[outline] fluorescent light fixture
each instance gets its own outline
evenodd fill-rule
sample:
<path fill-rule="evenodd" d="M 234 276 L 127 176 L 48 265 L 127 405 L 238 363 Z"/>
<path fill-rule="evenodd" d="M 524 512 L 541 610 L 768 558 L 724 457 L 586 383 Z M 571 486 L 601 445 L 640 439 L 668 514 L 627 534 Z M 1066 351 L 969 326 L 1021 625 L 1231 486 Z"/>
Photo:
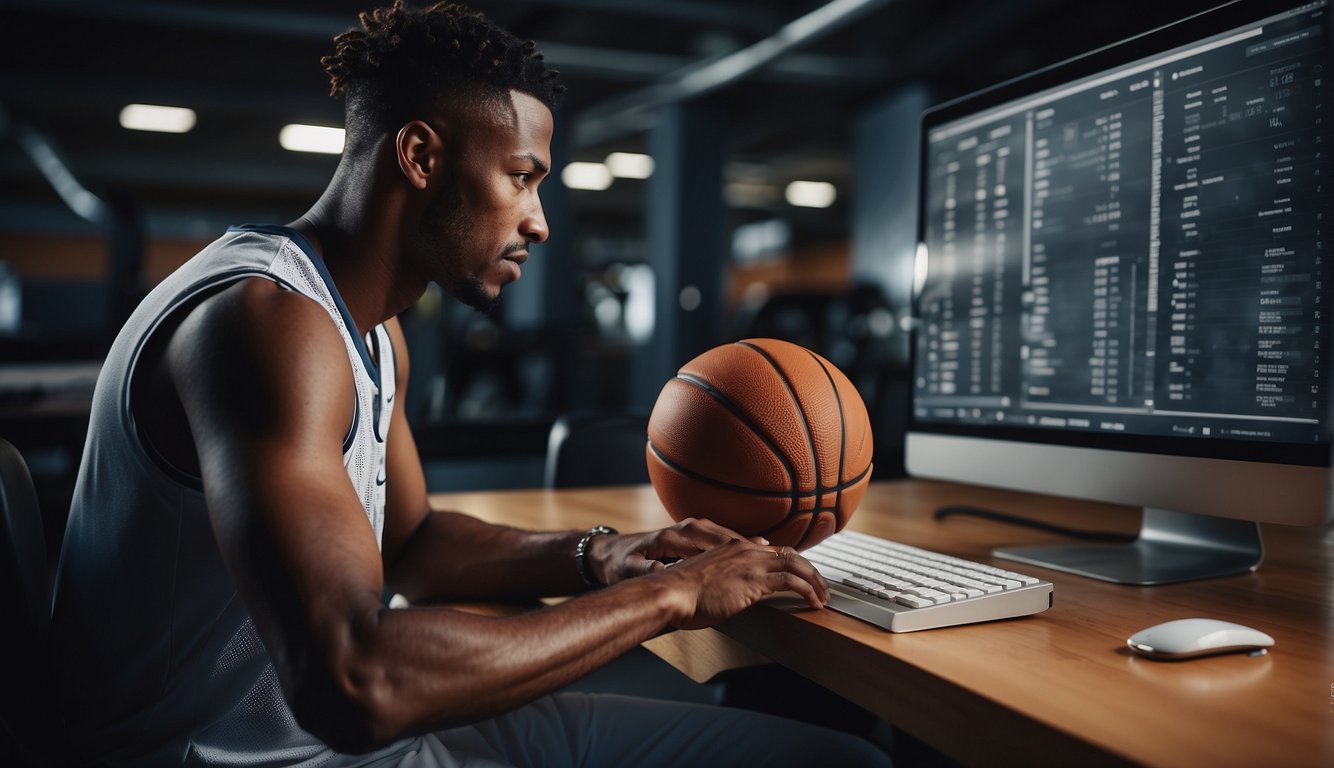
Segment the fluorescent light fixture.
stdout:
<path fill-rule="evenodd" d="M 827 182 L 803 181 L 792 181 L 786 188 L 785 196 L 788 203 L 798 207 L 827 208 L 836 200 L 837 194 L 835 186 Z"/>
<path fill-rule="evenodd" d="M 571 162 L 564 167 L 561 174 L 561 180 L 568 189 L 600 191 L 607 189 L 613 181 L 612 173 L 605 164 L 593 162 Z"/>
<path fill-rule="evenodd" d="M 196 113 L 188 108 L 142 104 L 129 104 L 123 108 L 119 114 L 120 125 L 126 129 L 133 130 L 174 133 L 184 133 L 190 131 L 196 123 Z"/>
<path fill-rule="evenodd" d="M 619 178 L 638 179 L 647 179 L 652 175 L 654 168 L 654 160 L 650 155 L 636 153 L 614 152 L 606 156 L 605 163 L 612 176 Z"/>
<path fill-rule="evenodd" d="M 279 136 L 280 145 L 285 149 L 292 151 L 331 154 L 340 154 L 343 150 L 346 132 L 341 128 L 300 124 L 287 124 L 281 130 Z"/>

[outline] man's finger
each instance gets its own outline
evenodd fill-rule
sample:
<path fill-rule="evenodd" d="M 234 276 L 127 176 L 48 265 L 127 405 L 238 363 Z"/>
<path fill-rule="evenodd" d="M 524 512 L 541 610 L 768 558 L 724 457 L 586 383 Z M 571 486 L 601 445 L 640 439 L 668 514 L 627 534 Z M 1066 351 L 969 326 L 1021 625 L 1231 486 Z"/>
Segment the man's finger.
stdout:
<path fill-rule="evenodd" d="M 728 542 L 743 537 L 715 524 L 708 524 L 666 529 L 659 542 L 660 552 L 654 553 L 660 557 L 685 557 L 696 555 Z M 708 521 L 695 521 L 700 524 Z"/>
<path fill-rule="evenodd" d="M 770 573 L 769 577 L 775 592 L 788 591 L 795 592 L 803 598 L 813 609 L 823 609 L 828 601 L 821 596 L 813 584 L 790 571 L 783 570 Z"/>
<path fill-rule="evenodd" d="M 717 523 L 707 518 L 693 518 L 690 524 L 686 527 L 694 531 L 698 531 L 707 532 L 721 540 L 736 538 L 745 538 L 738 532 Z"/>
<path fill-rule="evenodd" d="M 822 574 L 793 548 L 788 546 L 772 548 L 776 558 L 783 561 L 785 568 L 799 578 L 813 585 L 823 604 L 827 603 L 829 598 L 829 592 L 827 583 Z"/>
<path fill-rule="evenodd" d="M 616 581 L 643 575 L 652 571 L 651 565 L 654 561 L 646 558 L 640 552 L 630 552 L 614 570 Z"/>

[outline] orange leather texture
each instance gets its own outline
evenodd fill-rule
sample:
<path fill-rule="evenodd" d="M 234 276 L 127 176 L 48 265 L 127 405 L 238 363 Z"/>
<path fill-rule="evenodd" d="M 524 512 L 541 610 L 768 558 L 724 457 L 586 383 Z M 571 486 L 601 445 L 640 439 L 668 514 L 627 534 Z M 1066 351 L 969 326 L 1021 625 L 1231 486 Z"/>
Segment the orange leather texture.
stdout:
<path fill-rule="evenodd" d="M 673 518 L 706 517 L 746 535 L 763 535 L 773 544 L 807 548 L 846 526 L 869 482 L 874 443 L 866 408 L 856 389 L 831 362 L 796 344 L 774 339 L 749 339 L 711 349 L 682 366 L 677 376 L 664 385 L 650 418 L 646 454 L 649 474 L 659 498 Z"/>

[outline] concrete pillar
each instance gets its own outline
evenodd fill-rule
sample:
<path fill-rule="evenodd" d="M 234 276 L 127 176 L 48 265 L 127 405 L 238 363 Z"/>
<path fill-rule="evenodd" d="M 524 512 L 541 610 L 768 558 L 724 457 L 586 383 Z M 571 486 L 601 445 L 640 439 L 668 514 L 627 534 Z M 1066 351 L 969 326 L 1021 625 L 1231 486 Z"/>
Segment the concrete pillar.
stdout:
<path fill-rule="evenodd" d="M 655 323 L 652 341 L 636 350 L 631 380 L 631 407 L 649 411 L 661 389 L 683 363 L 718 343 L 725 307 L 724 289 L 727 254 L 724 231 L 726 216 L 722 195 L 722 167 L 726 157 L 726 140 L 721 119 L 704 101 L 671 104 L 660 109 L 658 122 L 648 135 L 648 151 L 655 160 L 655 172 L 647 181 L 645 234 L 647 259 L 655 277 Z"/>
<path fill-rule="evenodd" d="M 855 278 L 881 285 L 896 317 L 901 317 L 909 311 L 917 235 L 921 115 L 931 103 L 931 91 L 923 85 L 910 85 L 895 90 L 863 111 L 855 123 L 852 167 L 856 169 L 852 205 L 853 269 Z M 894 355 L 897 362 L 906 364 L 908 352 L 906 334 L 897 334 Z"/>

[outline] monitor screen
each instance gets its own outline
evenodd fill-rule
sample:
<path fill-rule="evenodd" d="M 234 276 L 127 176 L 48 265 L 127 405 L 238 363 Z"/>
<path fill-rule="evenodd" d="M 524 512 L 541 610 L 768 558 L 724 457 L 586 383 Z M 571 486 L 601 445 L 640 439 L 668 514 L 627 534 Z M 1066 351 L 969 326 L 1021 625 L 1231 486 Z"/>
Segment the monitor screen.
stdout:
<path fill-rule="evenodd" d="M 912 473 L 941 476 L 940 464 L 1026 445 L 1048 446 L 1048 452 L 1005 457 L 1030 466 L 997 484 L 1240 519 L 1311 523 L 1325 519 L 1329 441 L 1330 250 L 1325 241 L 1331 167 L 1329 2 L 1288 4 L 1243 0 L 934 109 L 925 116 L 909 464 Z M 1217 503 L 1193 486 L 1237 462 L 1320 470 L 1316 473 L 1251 467 L 1248 482 L 1302 477 L 1311 488 L 1298 511 L 1248 509 Z M 1104 483 L 1045 476 L 1078 468 L 1031 464 L 1045 456 L 1081 457 L 1108 476 Z M 1192 470 L 1176 477 L 1145 478 L 1140 456 L 1183 457 Z M 968 467 L 942 475 L 967 480 Z"/>

